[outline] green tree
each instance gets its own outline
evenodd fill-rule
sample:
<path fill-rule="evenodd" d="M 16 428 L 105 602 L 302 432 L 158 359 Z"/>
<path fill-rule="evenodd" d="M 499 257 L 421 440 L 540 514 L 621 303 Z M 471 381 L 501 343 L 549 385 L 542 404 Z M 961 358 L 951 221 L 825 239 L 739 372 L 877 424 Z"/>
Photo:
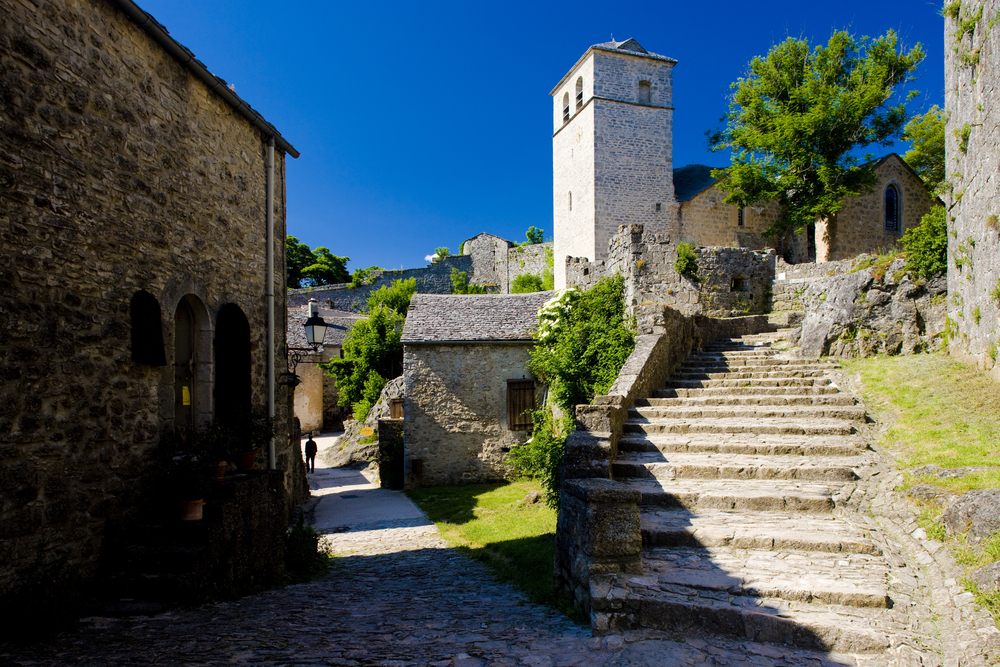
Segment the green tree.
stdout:
<path fill-rule="evenodd" d="M 783 216 L 765 233 L 773 235 L 812 223 L 818 218 L 829 218 L 841 210 L 843 199 L 871 191 L 877 182 L 870 155 L 859 158 L 854 152 L 872 145 L 889 146 L 907 121 L 906 102 L 917 94 L 914 90 L 903 100 L 896 99 L 895 89 L 912 80 L 912 74 L 925 55 L 920 44 L 904 53 L 893 30 L 881 37 L 856 39 L 847 32 L 834 32 L 827 45 L 811 48 L 807 40 L 790 38 L 772 48 L 766 56 L 752 59 L 747 75 L 734 83 L 728 112 L 722 119 L 724 126 L 707 133 L 711 151 L 732 150 L 731 168 L 713 171 L 730 204 L 742 206 L 756 202 L 779 201 Z"/>
<path fill-rule="evenodd" d="M 384 285 L 370 293 L 367 299 L 367 308 L 369 312 L 383 304 L 404 317 L 407 315 L 409 304 L 413 294 L 417 291 L 416 278 L 405 279 L 397 279 L 390 285 Z"/>
<path fill-rule="evenodd" d="M 911 144 L 911 148 L 904 156 L 904 160 L 921 178 L 930 191 L 936 195 L 942 194 L 946 187 L 945 150 L 945 129 L 947 114 L 935 104 L 927 113 L 913 117 L 904 127 L 903 139 Z"/>
<path fill-rule="evenodd" d="M 538 292 L 543 290 L 543 281 L 541 277 L 531 274 L 522 274 L 517 276 L 511 284 L 510 292 L 513 294 Z"/>
<path fill-rule="evenodd" d="M 431 262 L 436 263 L 449 256 L 450 254 L 450 249 L 446 247 L 439 247 L 435 249 L 435 253 L 431 257 Z"/>
<path fill-rule="evenodd" d="M 336 380 L 339 392 L 338 405 L 354 408 L 357 419 L 363 420 L 389 378 L 397 377 L 402 372 L 402 351 L 401 338 L 402 328 L 405 320 L 403 316 L 387 306 L 381 304 L 368 311 L 367 318 L 357 321 L 348 333 L 343 343 L 344 359 L 333 359 L 322 367 Z M 362 403 L 367 403 L 367 409 Z"/>
<path fill-rule="evenodd" d="M 350 281 L 350 275 L 345 267 L 350 258 L 333 255 L 326 247 L 318 247 L 314 250 L 294 236 L 288 235 L 286 239 L 286 271 L 287 287 L 296 288 L 343 283 Z"/>
<path fill-rule="evenodd" d="M 456 268 L 452 268 L 450 276 L 453 294 L 486 294 L 486 287 L 469 283 L 467 272 L 460 271 Z"/>
<path fill-rule="evenodd" d="M 350 284 L 351 288 L 356 288 L 372 284 L 377 276 L 373 274 L 377 271 L 384 271 L 385 269 L 375 266 L 357 269 L 350 275 Z"/>
<path fill-rule="evenodd" d="M 920 225 L 905 232 L 901 241 L 907 253 L 907 269 L 914 271 L 920 277 L 928 279 L 947 270 L 947 250 L 948 246 L 946 212 L 943 206 L 935 206 L 922 217 Z"/>
<path fill-rule="evenodd" d="M 533 226 L 531 226 L 526 233 L 528 245 L 539 244 L 543 243 L 543 238 L 544 230 Z"/>

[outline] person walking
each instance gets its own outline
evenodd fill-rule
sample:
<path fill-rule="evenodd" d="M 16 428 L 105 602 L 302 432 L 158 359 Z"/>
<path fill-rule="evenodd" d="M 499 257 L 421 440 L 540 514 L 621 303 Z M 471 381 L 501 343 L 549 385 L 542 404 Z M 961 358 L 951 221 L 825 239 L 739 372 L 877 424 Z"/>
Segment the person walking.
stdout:
<path fill-rule="evenodd" d="M 315 473 L 315 460 L 318 449 L 317 443 L 313 439 L 311 433 L 305 445 L 305 451 L 307 472 Z"/>

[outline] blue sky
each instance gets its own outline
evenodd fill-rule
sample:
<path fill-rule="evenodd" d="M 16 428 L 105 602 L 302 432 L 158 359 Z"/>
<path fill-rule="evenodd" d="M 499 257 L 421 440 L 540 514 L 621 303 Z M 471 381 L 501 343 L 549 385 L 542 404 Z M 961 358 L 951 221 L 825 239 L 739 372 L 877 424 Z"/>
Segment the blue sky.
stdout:
<path fill-rule="evenodd" d="M 939 15 L 940 2 L 905 0 L 815 2 L 758 0 L 738 2 L 569 2 L 441 3 L 239 0 L 138 0 L 139 4 L 274 125 L 301 153 L 299 160 L 288 159 L 288 230 L 303 241 L 350 257 L 349 269 L 373 265 L 393 268 L 421 266 L 438 245 L 456 251 L 463 240 L 485 231 L 519 242 L 532 224 L 552 234 L 551 155 L 551 89 L 591 44 L 634 37 L 648 50 L 675 58 L 674 166 L 696 163 L 724 166 L 727 158 L 707 152 L 704 134 L 726 110 L 728 85 L 743 73 L 749 60 L 790 35 L 824 42 L 835 28 L 873 37 L 894 28 L 906 47 L 922 42 L 928 55 L 913 86 L 922 93 L 910 106 L 918 112 L 943 103 L 943 20 Z"/>

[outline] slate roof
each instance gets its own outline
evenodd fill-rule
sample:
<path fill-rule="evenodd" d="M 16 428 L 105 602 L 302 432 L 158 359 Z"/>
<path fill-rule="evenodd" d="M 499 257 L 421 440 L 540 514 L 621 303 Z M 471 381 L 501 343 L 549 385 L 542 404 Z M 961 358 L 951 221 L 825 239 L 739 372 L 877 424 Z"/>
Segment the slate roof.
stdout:
<path fill-rule="evenodd" d="M 537 327 L 537 310 L 554 296 L 554 291 L 523 294 L 483 295 L 447 295 L 415 294 L 412 298 L 402 337 L 403 344 L 442 343 L 530 342 Z"/>
<path fill-rule="evenodd" d="M 611 41 L 593 45 L 591 49 L 622 53 L 623 52 L 638 56 L 669 62 L 676 63 L 677 60 L 669 57 L 649 52 L 642 47 L 635 39 L 631 38 L 620 42 L 616 41 Z"/>
<path fill-rule="evenodd" d="M 678 202 L 688 201 L 712 185 L 717 181 L 710 175 L 713 167 L 697 164 L 693 164 L 673 169 L 675 197 Z"/>
<path fill-rule="evenodd" d="M 365 317 L 351 312 L 319 308 L 318 312 L 328 326 L 324 342 L 324 347 L 342 346 L 345 336 L 355 322 Z M 288 307 L 287 328 L 287 344 L 291 347 L 308 347 L 305 337 L 304 325 L 308 317 L 308 304 L 300 307 Z"/>

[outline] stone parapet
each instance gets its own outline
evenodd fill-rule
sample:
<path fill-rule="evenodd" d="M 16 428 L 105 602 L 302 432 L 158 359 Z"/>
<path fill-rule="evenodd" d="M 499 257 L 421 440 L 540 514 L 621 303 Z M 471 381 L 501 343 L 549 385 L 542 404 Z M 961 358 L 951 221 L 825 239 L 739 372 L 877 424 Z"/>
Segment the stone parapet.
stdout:
<path fill-rule="evenodd" d="M 641 573 L 640 553 L 642 544 L 639 509 L 640 493 L 610 479 L 582 479 L 563 482 L 560 498 L 560 510 L 557 529 L 555 575 L 557 583 L 573 596 L 574 602 L 590 613 L 590 583 L 593 576 L 612 573 Z"/>

